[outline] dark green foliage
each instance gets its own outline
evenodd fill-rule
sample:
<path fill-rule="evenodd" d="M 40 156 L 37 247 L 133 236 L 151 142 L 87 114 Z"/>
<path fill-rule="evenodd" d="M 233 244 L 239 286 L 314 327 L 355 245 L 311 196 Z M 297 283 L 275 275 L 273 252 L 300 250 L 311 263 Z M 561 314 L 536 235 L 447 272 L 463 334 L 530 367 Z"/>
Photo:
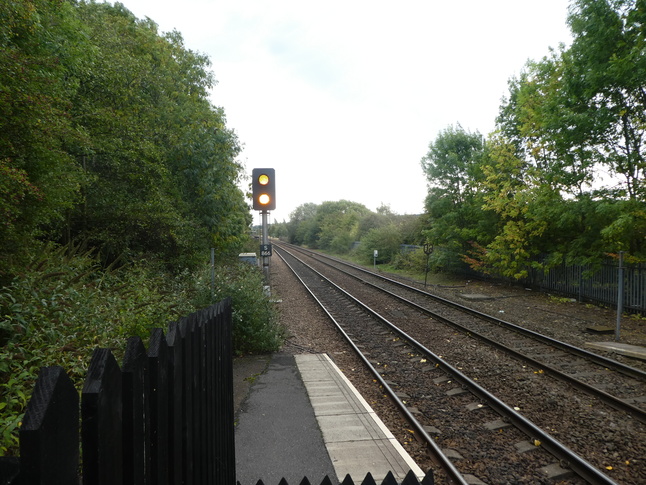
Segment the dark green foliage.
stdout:
<path fill-rule="evenodd" d="M 165 328 L 167 323 L 229 296 L 232 298 L 234 325 L 233 336 L 235 353 L 274 352 L 279 348 L 283 337 L 274 305 L 263 292 L 261 271 L 247 264 L 220 265 L 216 271 L 216 289 L 212 294 L 210 269 L 205 266 L 196 272 L 185 271 L 174 274 L 166 272 L 162 266 L 143 262 L 114 269 L 103 269 L 99 261 L 86 249 L 74 246 L 56 248 L 50 245 L 45 247 L 10 284 L 0 289 L 0 412 L 0 455 L 17 453 L 17 428 L 41 366 L 60 365 L 65 369 L 80 390 L 94 347 L 109 347 L 121 359 L 129 336 L 139 336 L 146 342 L 152 328 Z"/>
<path fill-rule="evenodd" d="M 239 150 L 237 138 L 226 126 L 223 110 L 211 106 L 207 91 L 215 84 L 208 59 L 185 48 L 181 37 L 176 31 L 161 37 L 150 20 L 138 21 L 123 5 L 81 4 L 79 14 L 85 22 L 95 49 L 92 69 L 82 75 L 73 107 L 74 114 L 90 137 L 90 143 L 80 147 L 78 155 L 93 182 L 86 188 L 85 204 L 78 207 L 72 217 L 70 234 L 92 239 L 101 245 L 105 258 L 109 260 L 126 251 L 133 254 L 158 254 L 167 260 L 187 264 L 187 254 L 201 246 L 203 251 L 216 246 L 219 253 L 240 245 L 240 238 L 249 222 L 244 196 L 236 185 L 242 169 L 235 160 Z"/>
<path fill-rule="evenodd" d="M 429 150 L 421 163 L 427 179 L 429 188 L 426 204 L 428 225 L 423 232 L 425 241 L 434 245 L 443 247 L 457 256 L 463 253 L 469 246 L 469 241 L 492 239 L 497 221 L 495 214 L 482 210 L 485 192 L 482 183 L 484 179 L 483 167 L 487 159 L 485 139 L 478 133 L 469 133 L 459 126 L 450 127 L 438 134 L 436 140 L 429 145 Z"/>
<path fill-rule="evenodd" d="M 175 276 L 164 273 L 161 267 L 154 268 L 142 264 L 113 270 L 104 270 L 88 250 L 72 246 L 57 248 L 46 245 L 10 284 L 0 289 L 0 410 L 0 455 L 15 452 L 17 424 L 20 420 L 40 367 L 54 365 L 62 365 L 80 388 L 92 351 L 96 347 L 110 347 L 120 356 L 130 335 L 138 335 L 145 339 L 153 327 L 165 327 L 166 323 L 196 309 L 193 301 L 196 279 L 187 274 Z"/>
<path fill-rule="evenodd" d="M 215 82 L 208 58 L 186 48 L 179 32 L 160 34 L 152 20 L 139 20 L 121 4 L 68 0 L 0 0 L 0 289 L 0 454 L 15 445 L 15 431 L 40 366 L 59 364 L 80 380 L 94 346 L 120 348 L 132 334 L 146 338 L 150 330 L 210 302 L 209 280 L 203 268 L 212 247 L 223 265 L 244 246 L 252 219 L 245 196 L 238 186 L 244 170 L 236 159 L 241 148 L 234 131 L 227 127 L 224 111 L 208 100 Z M 239 352 L 274 350 L 280 338 L 272 308 L 257 274 L 236 271 L 223 274 L 222 290 L 234 293 L 234 309 L 238 321 L 235 339 Z"/>
<path fill-rule="evenodd" d="M 208 58 L 185 48 L 180 33 L 160 34 L 152 20 L 139 20 L 121 4 L 91 2 L 0 0 L 0 156 L 0 208 L 5 222 L 0 226 L 0 271 L 7 275 L 22 264 L 41 239 L 57 241 L 86 240 L 99 249 L 106 263 L 120 257 L 161 259 L 169 266 L 191 267 L 209 247 L 216 247 L 221 255 L 237 253 L 251 220 L 243 192 L 237 187 L 243 168 L 236 160 L 240 148 L 236 135 L 227 127 L 224 112 L 209 101 L 210 90 L 215 83 Z"/>
<path fill-rule="evenodd" d="M 284 339 L 284 333 L 279 323 L 279 316 L 273 304 L 264 292 L 263 287 L 263 275 L 259 268 L 246 263 L 239 263 L 235 265 L 220 266 L 216 268 L 214 301 L 218 301 L 226 297 L 231 297 L 233 308 L 233 319 L 234 323 L 233 338 L 234 351 L 239 354 L 271 352 L 279 349 Z"/>
<path fill-rule="evenodd" d="M 0 210 L 3 221 L 0 225 L 0 276 L 8 271 L 11 264 L 22 264 L 39 237 L 47 236 L 60 230 L 66 211 L 77 202 L 83 174 L 66 147 L 81 138 L 69 116 L 70 97 L 76 83 L 70 79 L 83 63 L 83 36 L 69 3 L 44 0 L 26 1 L 0 0 Z"/>

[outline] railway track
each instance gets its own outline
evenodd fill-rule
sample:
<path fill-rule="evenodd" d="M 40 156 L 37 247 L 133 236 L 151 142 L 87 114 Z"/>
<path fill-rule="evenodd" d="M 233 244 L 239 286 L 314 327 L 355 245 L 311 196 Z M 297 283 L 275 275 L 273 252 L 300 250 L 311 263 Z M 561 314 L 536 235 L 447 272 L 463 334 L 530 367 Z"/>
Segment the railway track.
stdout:
<path fill-rule="evenodd" d="M 638 426 L 634 435 L 644 439 L 637 396 L 601 405 L 591 389 L 577 387 L 589 397 L 589 401 L 576 396 L 576 406 L 561 398 L 561 394 L 571 394 L 571 382 L 564 391 L 563 381 L 550 379 L 556 366 L 523 362 L 518 348 L 529 348 L 518 342 L 522 333 L 509 337 L 511 327 L 454 306 L 449 307 L 425 293 L 393 281 L 379 280 L 369 272 L 360 275 L 357 268 L 342 268 L 339 261 L 321 261 L 320 256 L 307 253 L 291 254 L 297 249 L 282 247 L 277 250 L 315 296 L 378 376 L 384 389 L 392 392 L 402 411 L 417 428 L 416 433 L 429 441 L 429 449 L 437 454 L 435 460 L 455 484 L 470 476 L 478 477 L 484 483 L 619 483 L 602 471 L 607 468 L 602 454 L 589 453 L 591 447 L 603 446 L 603 440 L 588 433 L 580 412 L 591 410 L 589 419 L 606 426 L 612 420 L 629 420 Z M 573 412 L 579 414 L 575 422 L 584 423 L 570 436 L 573 424 L 569 424 L 567 433 L 553 422 L 555 415 L 565 418 Z M 599 388 L 608 388 L 608 383 L 569 362 L 571 374 L 582 374 Z M 620 369 L 617 375 L 626 376 L 634 389 L 643 384 L 643 376 L 636 370 Z M 559 363 L 566 360 L 567 347 L 550 352 L 550 361 Z M 517 346 L 510 354 L 502 343 L 505 339 Z M 340 285 L 335 288 L 322 274 L 329 273 Z M 635 480 L 620 483 L 640 483 L 640 469 L 636 469 Z M 451 355 L 451 347 L 461 348 L 462 355 Z M 552 473 L 562 473 L 561 479 L 547 478 Z M 368 301 L 375 311 L 356 300 Z M 307 267 L 305 259 L 320 271 Z M 466 327 L 465 315 L 472 321 Z M 377 297 L 375 285 L 381 289 Z M 474 321 L 480 326 L 476 332 Z M 489 360 L 481 358 L 488 353 Z"/>
<path fill-rule="evenodd" d="M 646 372 L 524 328 L 433 295 L 419 289 L 332 258 L 318 256 L 312 259 L 355 278 L 363 284 L 387 294 L 439 321 L 446 323 L 455 329 L 516 357 L 543 373 L 547 373 L 583 391 L 618 410 L 626 412 L 642 423 L 646 423 Z M 306 256 L 307 251 L 292 247 Z"/>

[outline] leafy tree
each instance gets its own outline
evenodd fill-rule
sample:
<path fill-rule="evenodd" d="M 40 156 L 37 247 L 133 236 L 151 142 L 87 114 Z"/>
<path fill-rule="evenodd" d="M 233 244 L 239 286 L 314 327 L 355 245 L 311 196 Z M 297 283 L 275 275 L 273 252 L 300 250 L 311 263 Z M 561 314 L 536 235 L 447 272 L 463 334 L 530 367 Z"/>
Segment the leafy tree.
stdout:
<path fill-rule="evenodd" d="M 478 133 L 469 133 L 459 125 L 455 127 L 448 127 L 438 135 L 434 142 L 429 144 L 429 151 L 421 161 L 422 167 L 426 175 L 429 187 L 438 189 L 440 194 L 455 204 L 463 202 L 471 196 L 478 188 L 473 182 L 481 177 L 479 163 L 482 159 L 484 144 L 482 136 Z"/>
<path fill-rule="evenodd" d="M 644 178 L 646 167 L 645 153 L 646 117 L 646 93 L 643 88 L 646 75 L 646 57 L 643 52 L 646 39 L 646 6 L 642 0 L 578 0 L 573 3 L 568 21 L 574 37 L 572 45 L 563 56 L 565 67 L 563 88 L 565 93 L 575 100 L 577 109 L 591 122 L 580 143 L 590 150 L 595 158 L 612 172 L 623 178 L 623 183 L 618 195 L 624 195 L 633 200 L 644 200 Z"/>
<path fill-rule="evenodd" d="M 75 130 L 69 116 L 70 99 L 76 88 L 74 77 L 84 66 L 86 46 L 82 28 L 70 3 L 42 0 L 26 1 L 0 0 L 0 207 L 4 221 L 0 226 L 0 273 L 7 272 L 12 264 L 20 264 L 36 246 L 39 238 L 55 234 L 60 227 L 66 211 L 77 201 L 83 177 L 74 159 L 66 150 L 67 145 L 82 139 L 82 134 Z"/>
<path fill-rule="evenodd" d="M 360 219 L 371 212 L 364 205 L 346 200 L 324 202 L 317 207 L 313 223 L 309 228 L 310 239 L 308 242 L 311 247 L 325 249 L 340 253 L 349 252 L 353 241 L 357 240 L 358 227 Z"/>
<path fill-rule="evenodd" d="M 74 105 L 74 119 L 90 137 L 91 145 L 78 148 L 75 154 L 92 180 L 84 189 L 85 203 L 77 207 L 70 224 L 71 236 L 88 238 L 101 248 L 106 260 L 114 259 L 122 253 L 137 255 L 154 254 L 172 262 L 188 264 L 198 248 L 205 254 L 209 246 L 218 248 L 218 253 L 235 252 L 251 220 L 243 193 L 236 187 L 242 168 L 235 160 L 240 149 L 235 134 L 226 128 L 223 110 L 211 106 L 207 96 L 214 82 L 207 57 L 185 49 L 180 33 L 174 32 L 161 37 L 151 20 L 139 20 L 121 4 L 80 3 L 79 12 L 87 26 L 94 49 L 93 64 L 81 79 Z"/>
<path fill-rule="evenodd" d="M 539 251 L 550 251 L 553 262 L 562 256 L 571 261 L 594 261 L 603 257 L 604 252 L 628 250 L 634 255 L 644 255 L 644 226 L 642 222 L 645 208 L 644 187 L 644 147 L 646 100 L 642 83 L 646 76 L 646 62 L 643 54 L 645 9 L 643 1 L 625 0 L 577 0 L 572 4 L 568 21 L 575 40 L 570 47 L 561 46 L 539 62 L 529 62 L 520 77 L 511 81 L 509 98 L 501 108 L 498 124 L 502 132 L 515 146 L 515 155 L 533 167 L 534 183 L 550 187 L 553 193 L 541 208 L 538 197 L 527 202 L 534 217 L 542 217 L 548 227 L 543 236 L 545 242 Z"/>
<path fill-rule="evenodd" d="M 484 197 L 484 209 L 493 211 L 500 216 L 499 229 L 494 239 L 487 246 L 479 261 L 480 265 L 471 264 L 481 270 L 519 279 L 527 276 L 527 270 L 541 250 L 541 245 L 537 243 L 547 229 L 547 222 L 541 215 L 534 212 L 534 208 L 543 206 L 554 193 L 546 185 L 541 185 L 536 176 L 537 170 L 532 167 L 526 167 L 523 161 L 516 157 L 513 144 L 506 142 L 501 136 L 493 136 L 489 143 L 489 164 L 482 167 L 486 178 L 482 184 L 489 190 Z"/>
<path fill-rule="evenodd" d="M 500 130 L 507 139 L 515 143 L 515 155 L 541 169 L 536 174 L 544 184 L 548 184 L 555 189 L 577 196 L 585 192 L 594 179 L 595 161 L 588 151 L 581 149 L 573 149 L 573 145 L 580 139 L 580 132 L 589 131 L 589 120 L 576 111 L 571 99 L 561 88 L 564 66 L 554 52 L 551 58 L 545 58 L 540 62 L 528 62 L 519 79 L 510 81 L 510 102 L 501 108 L 501 115 L 498 119 Z"/>
<path fill-rule="evenodd" d="M 296 208 L 290 215 L 290 219 L 288 225 L 288 238 L 289 242 L 297 245 L 314 246 L 317 238 L 316 215 L 319 207 L 313 203 L 306 203 Z"/>
<path fill-rule="evenodd" d="M 428 227 L 423 232 L 426 240 L 436 245 L 443 245 L 455 254 L 461 254 L 468 248 L 469 241 L 478 240 L 486 240 L 492 229 L 492 215 L 482 211 L 483 199 L 482 183 L 483 177 L 482 166 L 486 156 L 485 143 L 480 133 L 469 133 L 459 126 L 449 127 L 440 133 L 430 145 L 427 155 L 423 157 L 421 163 L 426 175 L 429 189 L 426 201 L 426 211 L 428 219 Z"/>

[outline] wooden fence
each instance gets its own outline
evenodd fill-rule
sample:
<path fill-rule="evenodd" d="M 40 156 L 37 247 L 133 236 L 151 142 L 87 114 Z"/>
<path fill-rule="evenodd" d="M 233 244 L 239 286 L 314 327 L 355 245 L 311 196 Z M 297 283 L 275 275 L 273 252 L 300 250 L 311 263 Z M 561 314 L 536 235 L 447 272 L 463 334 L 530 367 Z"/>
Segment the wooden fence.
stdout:
<path fill-rule="evenodd" d="M 381 482 L 376 481 L 369 472 L 362 481 L 356 481 L 348 474 L 340 483 L 342 485 L 435 485 L 434 475 L 431 469 L 420 481 L 411 470 L 400 483 L 390 471 Z M 290 484 L 283 478 L 277 485 L 318 485 L 316 482 L 313 483 L 306 477 L 298 484 Z M 326 475 L 319 485 L 335 485 L 340 482 L 336 479 L 332 480 Z M 265 485 L 264 481 L 260 480 L 254 485 Z M 272 483 L 267 485 L 276 485 Z"/>
<path fill-rule="evenodd" d="M 170 324 L 166 336 L 161 329 L 152 330 L 147 353 L 140 338 L 129 338 L 121 369 L 109 349 L 96 349 L 92 356 L 80 399 L 80 444 L 79 439 L 79 396 L 72 382 L 61 367 L 42 368 L 20 429 L 20 459 L 0 460 L 0 484 L 61 484 L 114 485 L 118 484 L 197 485 L 210 483 L 235 484 L 233 381 L 231 333 L 231 304 L 229 299 Z"/>

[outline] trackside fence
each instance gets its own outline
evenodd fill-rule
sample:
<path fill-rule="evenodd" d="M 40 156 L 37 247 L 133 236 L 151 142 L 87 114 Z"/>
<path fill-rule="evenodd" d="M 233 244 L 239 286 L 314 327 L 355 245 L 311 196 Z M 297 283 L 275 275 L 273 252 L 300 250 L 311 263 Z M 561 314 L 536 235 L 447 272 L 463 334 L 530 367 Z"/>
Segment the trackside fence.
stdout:
<path fill-rule="evenodd" d="M 545 271 L 535 268 L 528 268 L 528 277 L 518 280 L 506 279 L 488 275 L 474 270 L 454 256 L 445 257 L 444 271 L 477 279 L 505 282 L 512 284 L 520 284 L 574 298 L 581 302 L 587 302 L 614 307 L 618 307 L 619 285 L 619 264 L 617 260 L 608 259 L 599 265 L 578 265 L 562 263 Z M 628 313 L 637 313 L 646 316 L 646 265 L 623 263 L 623 270 L 623 310 Z M 436 252 L 441 253 L 443 248 L 437 248 Z"/>
<path fill-rule="evenodd" d="M 20 459 L 0 460 L 0 484 L 120 485 L 125 484 L 235 484 L 234 426 L 231 301 L 227 299 L 210 307 L 170 324 L 166 336 L 161 329 L 152 330 L 147 353 L 140 338 L 129 338 L 121 369 L 109 349 L 96 349 L 93 353 L 80 398 L 72 382 L 61 367 L 44 367 L 39 375 L 20 430 Z"/>
<path fill-rule="evenodd" d="M 616 307 L 618 302 L 619 286 L 619 270 L 617 261 L 607 261 L 599 267 L 560 264 L 562 265 L 550 269 L 547 273 L 540 273 L 535 275 L 536 281 L 542 290 L 554 291 L 558 293 L 576 298 L 580 301 L 586 301 L 608 305 Z M 623 268 L 623 307 L 625 311 L 646 314 L 646 266 L 639 264 L 625 264 Z"/>

